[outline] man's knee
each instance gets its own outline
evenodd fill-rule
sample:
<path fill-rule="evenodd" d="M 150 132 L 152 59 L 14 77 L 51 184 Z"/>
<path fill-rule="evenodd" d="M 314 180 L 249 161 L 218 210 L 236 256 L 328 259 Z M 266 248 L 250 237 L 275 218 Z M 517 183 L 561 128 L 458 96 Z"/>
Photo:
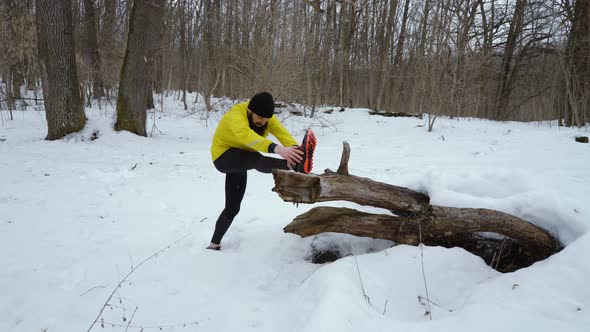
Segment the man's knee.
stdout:
<path fill-rule="evenodd" d="M 233 205 L 235 206 L 227 206 L 225 209 L 225 214 L 228 218 L 232 220 L 236 217 L 240 210 L 240 206 L 239 205 L 237 206 Z"/>

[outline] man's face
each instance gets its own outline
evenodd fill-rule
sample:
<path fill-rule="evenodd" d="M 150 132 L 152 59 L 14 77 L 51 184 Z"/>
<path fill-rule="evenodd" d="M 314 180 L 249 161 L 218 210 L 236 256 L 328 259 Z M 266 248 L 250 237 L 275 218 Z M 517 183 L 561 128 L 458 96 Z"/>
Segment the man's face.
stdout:
<path fill-rule="evenodd" d="M 257 115 L 249 110 L 248 109 L 248 114 L 249 114 L 252 120 L 252 121 L 256 127 L 260 128 L 264 127 L 267 123 L 269 119 L 267 118 L 261 117 Z"/>

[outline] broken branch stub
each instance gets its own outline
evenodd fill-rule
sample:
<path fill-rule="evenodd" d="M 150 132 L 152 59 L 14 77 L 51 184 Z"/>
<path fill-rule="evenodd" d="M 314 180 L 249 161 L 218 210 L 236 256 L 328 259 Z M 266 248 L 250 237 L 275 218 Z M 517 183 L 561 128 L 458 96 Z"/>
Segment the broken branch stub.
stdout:
<path fill-rule="evenodd" d="M 343 142 L 343 150 L 339 167 L 337 171 L 338 174 L 343 175 L 349 175 L 348 166 L 348 164 L 350 156 L 350 146 L 347 141 Z"/>

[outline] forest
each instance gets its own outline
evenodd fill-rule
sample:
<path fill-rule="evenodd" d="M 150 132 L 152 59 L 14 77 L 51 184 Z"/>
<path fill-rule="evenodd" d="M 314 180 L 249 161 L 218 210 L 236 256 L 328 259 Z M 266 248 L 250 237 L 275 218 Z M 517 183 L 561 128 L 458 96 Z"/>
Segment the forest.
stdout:
<path fill-rule="evenodd" d="M 247 98 L 257 91 L 270 89 L 279 100 L 301 103 L 311 108 L 321 105 L 368 108 L 378 112 L 400 112 L 419 115 L 428 114 L 432 122 L 438 115 L 521 121 L 557 120 L 564 126 L 583 126 L 590 120 L 590 7 L 587 1 L 555 0 L 523 0 L 509 1 L 487 0 L 250 0 L 228 1 L 204 0 L 148 1 L 112 0 L 4 0 L 0 8 L 0 75 L 3 83 L 0 98 L 4 112 L 37 102 L 22 96 L 21 88 L 35 91 L 35 98 L 43 98 L 41 91 L 47 77 L 54 92 L 46 91 L 46 108 L 60 104 L 57 100 L 77 89 L 80 97 L 63 100 L 63 108 L 80 115 L 82 107 L 106 99 L 117 103 L 120 120 L 115 127 L 144 135 L 145 129 L 137 128 L 126 112 L 142 114 L 153 105 L 153 93 L 174 94 L 187 107 L 196 100 L 187 100 L 187 93 L 197 92 L 211 111 L 211 97 Z M 81 116 L 65 116 L 72 124 L 70 132 L 80 128 Z M 53 21 L 62 23 L 61 30 L 51 30 Z M 52 66 L 58 59 L 64 59 L 59 68 Z M 47 137 L 62 137 L 56 133 Z"/>

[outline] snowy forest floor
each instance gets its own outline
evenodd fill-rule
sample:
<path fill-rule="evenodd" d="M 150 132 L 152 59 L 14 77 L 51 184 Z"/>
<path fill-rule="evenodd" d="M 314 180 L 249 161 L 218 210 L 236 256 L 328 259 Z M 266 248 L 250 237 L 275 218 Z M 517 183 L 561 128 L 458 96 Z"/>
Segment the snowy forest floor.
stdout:
<path fill-rule="evenodd" d="M 512 273 L 501 274 L 461 248 L 394 246 L 391 242 L 331 233 L 304 239 L 281 231 L 294 217 L 308 210 L 311 206 L 286 204 L 272 190 L 273 176 L 250 171 L 243 207 L 223 240 L 223 252 L 205 250 L 224 204 L 224 176 L 212 166 L 209 148 L 217 120 L 231 104 L 228 100 L 216 104 L 217 111 L 204 120 L 203 104 L 184 111 L 180 102 L 168 97 L 164 102 L 164 113 L 155 112 L 157 128 L 149 138 L 113 131 L 114 113 L 110 105 L 85 109 L 89 120 L 84 130 L 59 141 L 44 141 L 47 130 L 43 111 L 16 111 L 11 122 L 4 110 L 0 133 L 0 331 L 87 331 L 121 279 L 147 257 L 176 242 L 135 270 L 109 301 L 93 330 L 122 331 L 128 330 L 203 331 L 586 331 L 590 324 L 590 258 L 590 170 L 590 145 L 574 142 L 576 134 L 588 135 L 587 129 L 560 128 L 550 123 L 504 123 L 475 119 L 438 118 L 433 132 L 427 133 L 424 119 L 370 116 L 364 108 L 326 114 L 320 111 L 314 119 L 282 113 L 278 116 L 298 141 L 309 126 L 318 135 L 314 174 L 338 166 L 344 139 L 349 142 L 352 150 L 349 167 L 352 174 L 429 193 L 432 204 L 461 207 L 482 207 L 500 210 L 520 217 L 553 232 L 567 248 L 546 260 Z M 307 259 L 312 248 L 338 248 L 346 257 L 329 264 L 311 264 Z M 344 202 L 334 202 L 322 205 L 351 207 L 372 212 L 379 210 Z M 147 129 L 150 133 L 154 119 L 150 113 Z M 425 299 L 427 282 L 430 307 Z M 98 140 L 89 139 L 98 129 Z"/>

